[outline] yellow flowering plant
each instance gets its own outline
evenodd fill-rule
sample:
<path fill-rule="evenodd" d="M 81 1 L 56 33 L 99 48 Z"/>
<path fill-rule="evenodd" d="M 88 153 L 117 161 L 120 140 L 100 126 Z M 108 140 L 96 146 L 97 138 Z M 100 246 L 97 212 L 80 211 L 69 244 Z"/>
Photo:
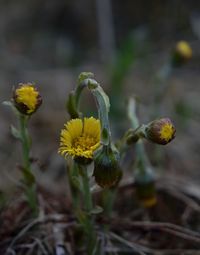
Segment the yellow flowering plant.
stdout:
<path fill-rule="evenodd" d="M 122 143 L 116 148 L 112 141 L 109 120 L 109 114 L 110 104 L 109 99 L 100 85 L 94 78 L 93 73 L 80 73 L 77 87 L 70 93 L 66 104 L 67 110 L 71 118 L 64 126 L 60 134 L 60 144 L 58 153 L 66 159 L 72 160 L 71 168 L 68 172 L 69 179 L 72 190 L 72 195 L 74 195 L 76 215 L 80 222 L 83 226 L 84 230 L 88 237 L 86 241 L 88 249 L 88 254 L 92 254 L 97 248 L 97 237 L 93 225 L 94 217 L 91 216 L 96 208 L 93 203 L 92 193 L 90 188 L 91 176 L 88 171 L 88 167 L 93 163 L 94 167 L 93 174 L 95 181 L 104 191 L 104 201 L 102 210 L 109 216 L 112 207 L 114 196 L 114 189 L 110 192 L 110 188 L 116 188 L 122 176 L 120 161 L 121 155 L 126 152 L 127 148 L 124 144 L 130 145 L 134 143 L 136 147 L 138 162 L 138 169 L 135 173 L 135 178 L 138 192 L 138 196 L 142 200 L 145 207 L 150 207 L 155 205 L 156 201 L 156 196 L 154 183 L 155 179 L 154 172 L 145 153 L 142 141 L 143 138 L 158 144 L 167 144 L 175 137 L 175 129 L 170 119 L 165 118 L 151 122 L 147 124 L 140 125 L 135 112 L 135 102 L 130 100 L 128 111 L 128 115 L 132 125 L 132 129 L 125 133 Z M 95 98 L 98 111 L 98 119 L 91 117 L 84 117 L 80 109 L 80 100 L 82 92 L 84 88 L 88 89 Z M 81 200 L 84 199 L 83 210 L 81 207 Z"/>
<path fill-rule="evenodd" d="M 19 124 L 18 128 L 11 126 L 11 131 L 14 137 L 20 140 L 22 146 L 23 162 L 23 166 L 19 167 L 22 170 L 23 178 L 21 183 L 25 193 L 27 201 L 34 215 L 38 215 L 37 197 L 36 184 L 34 175 L 31 168 L 30 152 L 31 146 L 31 139 L 28 132 L 28 122 L 32 114 L 38 109 L 42 102 L 42 99 L 39 92 L 33 83 L 20 83 L 13 91 L 13 96 L 11 100 L 3 103 L 9 105 L 18 118 Z"/>
<path fill-rule="evenodd" d="M 129 99 L 127 112 L 131 125 L 131 129 L 129 129 L 118 143 L 114 143 L 112 139 L 109 117 L 110 106 L 110 102 L 109 98 L 101 86 L 94 78 L 93 73 L 80 73 L 76 88 L 69 94 L 66 105 L 70 118 L 64 125 L 60 133 L 60 140 L 58 152 L 67 162 L 69 185 L 71 189 L 72 201 L 75 216 L 83 233 L 85 254 L 99 254 L 100 250 L 98 232 L 95 227 L 96 214 L 102 213 L 105 218 L 109 219 L 114 202 L 117 188 L 123 176 L 121 164 L 122 158 L 130 146 L 135 146 L 136 162 L 134 172 L 134 181 L 137 195 L 143 207 L 147 208 L 155 206 L 157 202 L 156 190 L 155 186 L 156 176 L 153 168 L 147 156 L 143 142 L 145 140 L 161 145 L 166 145 L 174 139 L 176 130 L 174 125 L 169 118 L 164 118 L 156 119 L 146 124 L 140 124 L 136 114 L 136 102 L 134 98 Z M 24 83 L 14 89 L 12 100 L 5 103 L 13 109 L 19 121 L 19 128 L 12 126 L 11 131 L 13 135 L 21 141 L 23 156 L 23 166 L 21 167 L 23 176 L 22 182 L 26 198 L 35 215 L 38 215 L 37 187 L 30 159 L 31 141 L 28 131 L 28 123 L 31 117 L 38 109 L 42 102 L 41 95 L 33 83 Z M 92 94 L 95 99 L 98 113 L 98 117 L 86 117 L 80 110 L 80 99 L 84 89 L 86 89 Z M 101 189 L 101 206 L 95 203 L 93 193 L 97 186 Z M 103 228 L 105 232 L 109 230 L 108 225 L 103 224 Z"/>
<path fill-rule="evenodd" d="M 84 199 L 84 208 L 86 215 L 83 210 L 81 214 L 86 216 L 80 218 L 80 207 L 75 209 L 78 213 L 77 216 L 83 224 L 84 229 L 88 236 L 87 240 L 88 254 L 93 254 L 93 253 L 97 246 L 97 240 L 95 232 L 93 228 L 93 217 L 89 216 L 90 214 L 95 212 L 96 210 L 93 204 L 90 188 L 90 182 L 87 167 L 93 160 L 94 164 L 94 176 L 96 181 L 100 186 L 109 187 L 115 185 L 121 176 L 121 170 L 119 164 L 118 150 L 114 149 L 111 140 L 111 135 L 108 114 L 110 106 L 109 99 L 99 84 L 93 78 L 93 73 L 81 73 L 78 80 L 78 84 L 75 90 L 70 93 L 66 104 L 68 112 L 72 119 L 66 123 L 61 131 L 60 138 L 60 146 L 58 150 L 58 153 L 65 157 L 71 157 L 75 165 L 74 169 L 78 168 L 78 173 L 76 176 L 75 180 L 82 178 L 78 189 L 81 189 Z M 92 117 L 88 118 L 84 117 L 79 108 L 79 102 L 81 94 L 84 88 L 87 88 L 95 98 L 97 105 L 99 120 Z M 69 180 L 73 180 L 69 186 L 74 187 L 73 183 L 74 177 L 72 172 L 69 176 Z M 105 173 L 110 170 L 110 174 Z"/>

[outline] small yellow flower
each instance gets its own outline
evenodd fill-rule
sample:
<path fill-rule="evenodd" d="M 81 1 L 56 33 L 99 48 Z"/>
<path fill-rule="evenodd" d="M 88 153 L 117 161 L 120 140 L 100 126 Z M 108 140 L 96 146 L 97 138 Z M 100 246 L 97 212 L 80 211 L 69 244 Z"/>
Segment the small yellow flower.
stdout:
<path fill-rule="evenodd" d="M 156 206 L 157 200 L 156 196 L 152 196 L 152 197 L 142 200 L 141 203 L 143 206 L 143 207 L 148 208 L 153 207 L 155 204 Z"/>
<path fill-rule="evenodd" d="M 155 206 L 157 202 L 156 192 L 155 187 L 155 182 L 150 180 L 146 181 L 148 180 L 143 181 L 141 180 L 137 180 L 137 176 L 135 179 L 136 194 L 139 201 L 144 208 L 149 208 Z"/>
<path fill-rule="evenodd" d="M 189 44 L 187 43 L 189 42 L 183 41 L 179 41 L 176 46 L 176 51 L 179 55 L 185 59 L 190 59 L 192 56 L 192 50 Z"/>
<path fill-rule="evenodd" d="M 159 119 L 155 120 L 148 124 L 145 130 L 145 137 L 149 140 L 155 143 L 164 145 L 168 143 L 172 140 L 173 140 L 175 136 L 176 130 L 173 124 L 169 118 L 161 118 L 163 119 Z"/>
<path fill-rule="evenodd" d="M 38 91 L 31 82 L 26 84 L 19 84 L 19 87 L 14 90 L 14 94 L 13 97 L 16 108 L 22 113 L 27 115 L 31 115 L 34 111 L 35 112 L 42 102 L 41 96 L 40 95 Z"/>
<path fill-rule="evenodd" d="M 172 58 L 172 65 L 176 67 L 178 67 L 184 64 L 189 61 L 192 57 L 192 49 L 189 44 L 188 42 L 184 41 L 179 41 L 176 45 L 173 51 Z"/>
<path fill-rule="evenodd" d="M 58 153 L 65 157 L 69 155 L 76 158 L 81 158 L 92 159 L 94 151 L 100 146 L 100 135 L 101 131 L 100 122 L 99 120 L 92 117 L 88 118 L 80 119 L 73 119 L 68 122 L 64 125 L 64 129 L 61 130 L 60 145 L 60 149 L 59 147 Z"/>

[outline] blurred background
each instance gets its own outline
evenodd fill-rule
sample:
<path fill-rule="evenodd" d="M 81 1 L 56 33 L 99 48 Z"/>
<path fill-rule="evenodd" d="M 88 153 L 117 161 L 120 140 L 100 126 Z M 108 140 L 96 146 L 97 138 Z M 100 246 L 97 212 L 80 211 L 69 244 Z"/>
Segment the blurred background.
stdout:
<path fill-rule="evenodd" d="M 110 97 L 111 103 L 111 125 L 114 138 L 119 138 L 130 126 L 126 116 L 126 99 L 132 94 L 137 96 L 139 103 L 139 115 L 141 122 L 147 122 L 156 117 L 167 116 L 173 120 L 177 128 L 177 135 L 175 140 L 165 147 L 158 147 L 162 154 L 160 163 L 155 155 L 149 153 L 153 165 L 164 172 L 189 179 L 198 184 L 200 180 L 199 166 L 200 138 L 199 134 L 200 126 L 200 78 L 199 74 L 200 62 L 200 1 L 173 0 L 165 1 L 157 0 L 151 1 L 87 0 L 81 1 L 59 0 L 17 0 L 1 0 L 0 8 L 0 102 L 11 99 L 13 86 L 21 82 L 34 82 L 38 87 L 43 98 L 43 105 L 33 117 L 30 122 L 30 132 L 33 138 L 32 145 L 32 154 L 35 161 L 35 172 L 39 175 L 38 181 L 57 191 L 66 186 L 65 173 L 65 162 L 57 153 L 60 131 L 68 117 L 65 107 L 67 96 L 70 90 L 75 87 L 78 75 L 83 71 L 93 72 L 97 81 L 99 81 Z M 0 116 L 0 160 L 1 168 L 0 191 L 9 191 L 14 188 L 20 177 L 16 166 L 20 161 L 21 156 L 20 145 L 10 134 L 10 124 L 17 125 L 15 116 L 8 107 L 1 105 Z M 191 45 L 193 52 L 193 57 L 187 64 L 175 69 L 165 81 L 157 84 L 156 77 L 169 60 L 173 50 L 178 40 L 186 40 Z M 86 91 L 83 104 L 85 113 L 89 115 L 96 112 L 94 103 L 90 95 Z M 155 105 L 155 96 L 158 89 L 164 92 L 159 104 Z M 151 145 L 147 144 L 147 150 L 151 151 Z"/>

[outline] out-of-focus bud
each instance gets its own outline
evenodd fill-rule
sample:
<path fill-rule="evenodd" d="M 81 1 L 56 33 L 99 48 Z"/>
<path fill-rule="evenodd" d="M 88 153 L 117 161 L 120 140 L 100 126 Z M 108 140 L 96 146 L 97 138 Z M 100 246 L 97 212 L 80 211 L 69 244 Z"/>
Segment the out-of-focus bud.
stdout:
<path fill-rule="evenodd" d="M 176 45 L 176 46 L 173 53 L 172 61 L 173 65 L 178 66 L 185 63 L 191 59 L 192 57 L 192 49 L 189 44 L 188 42 L 184 41 L 179 41 Z"/>
<path fill-rule="evenodd" d="M 137 174 L 141 172 L 137 171 L 139 172 L 135 174 L 135 180 L 136 194 L 138 199 L 140 203 L 143 207 L 148 208 L 152 207 L 157 204 L 157 199 L 155 185 L 155 177 L 151 169 L 147 169 L 145 173 L 145 175 L 139 174 Z"/>
<path fill-rule="evenodd" d="M 14 88 L 13 96 L 14 104 L 20 113 L 27 115 L 31 115 L 32 114 L 38 109 L 42 102 L 42 99 L 38 91 L 32 83 L 25 83 L 27 84 L 20 83 L 18 87 L 15 90 Z"/>
<path fill-rule="evenodd" d="M 173 124 L 169 118 L 162 118 L 153 121 L 148 124 L 147 125 L 144 132 L 145 138 L 152 142 L 163 145 L 165 145 L 175 138 L 176 129 L 175 128 Z"/>
<path fill-rule="evenodd" d="M 119 154 L 117 150 L 109 145 L 108 146 L 104 146 L 98 150 L 95 156 L 94 163 L 94 174 L 95 180 L 100 187 L 105 188 L 109 188 L 114 186 L 117 185 L 120 180 L 122 176 L 122 172 L 119 163 Z"/>
<path fill-rule="evenodd" d="M 136 191 L 137 197 L 139 201 L 143 207 L 148 208 L 153 206 L 156 205 L 157 201 L 155 186 L 155 183 L 153 182 L 142 183 L 136 182 Z"/>

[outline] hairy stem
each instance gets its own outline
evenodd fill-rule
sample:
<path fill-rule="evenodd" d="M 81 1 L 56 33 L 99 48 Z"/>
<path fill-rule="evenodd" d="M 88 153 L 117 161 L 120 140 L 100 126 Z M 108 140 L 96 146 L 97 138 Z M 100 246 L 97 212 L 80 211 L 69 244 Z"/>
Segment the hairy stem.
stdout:
<path fill-rule="evenodd" d="M 87 247 L 88 255 L 98 254 L 96 253 L 97 245 L 97 239 L 94 227 L 94 220 L 91 214 L 91 212 L 93 208 L 92 197 L 90 189 L 89 179 L 87 171 L 87 167 L 79 164 L 80 176 L 81 174 L 82 180 L 82 186 L 84 202 L 84 207 L 86 214 L 85 212 L 85 217 L 83 217 L 83 222 L 84 230 L 86 235 L 87 241 Z"/>
<path fill-rule="evenodd" d="M 25 193 L 28 203 L 33 212 L 34 215 L 38 215 L 37 198 L 36 187 L 35 178 L 31 171 L 30 152 L 30 138 L 28 132 L 27 126 L 28 122 L 28 117 L 20 113 L 19 117 L 20 135 L 22 144 L 23 160 L 23 169 L 22 167 L 23 178 Z"/>

